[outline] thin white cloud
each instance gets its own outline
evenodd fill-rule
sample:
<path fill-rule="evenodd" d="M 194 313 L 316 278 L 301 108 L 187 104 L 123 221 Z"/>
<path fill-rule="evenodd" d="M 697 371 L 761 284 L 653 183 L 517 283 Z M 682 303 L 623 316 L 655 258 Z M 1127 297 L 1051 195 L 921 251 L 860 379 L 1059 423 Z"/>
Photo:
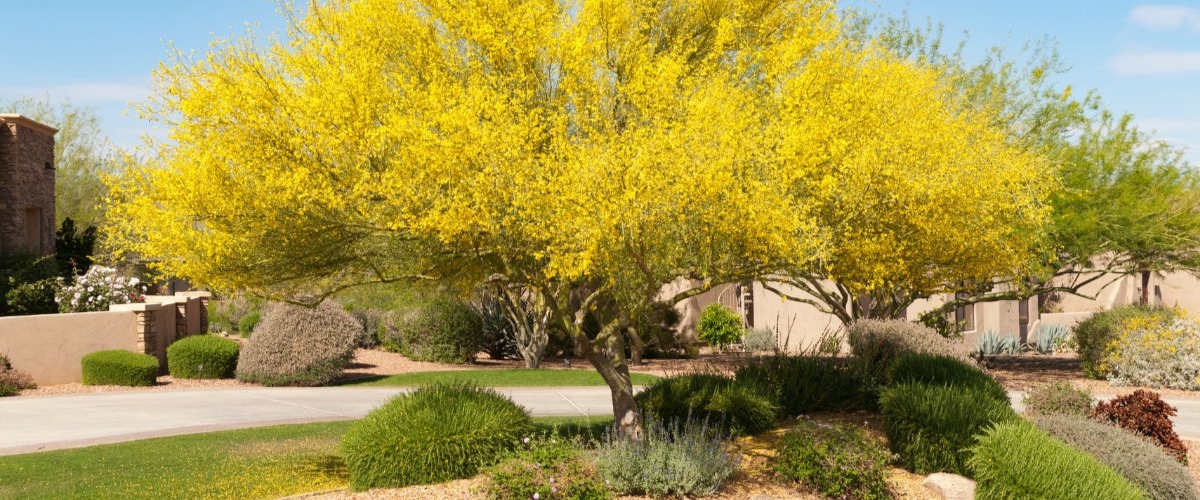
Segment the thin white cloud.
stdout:
<path fill-rule="evenodd" d="M 76 104 L 125 103 L 144 100 L 151 92 L 150 81 L 141 82 L 89 82 L 57 85 L 44 87 L 22 86 L 0 86 L 0 98 L 39 97 L 47 95 L 54 99 L 64 99 Z"/>
<path fill-rule="evenodd" d="M 1177 5 L 1148 4 L 1136 6 L 1130 13 L 1129 19 L 1134 25 L 1155 29 L 1164 29 L 1171 30 L 1186 26 L 1196 31 L 1200 31 L 1200 8 Z"/>
<path fill-rule="evenodd" d="M 1196 72 L 1200 72 L 1200 51 L 1142 50 L 1124 50 L 1110 58 L 1107 65 L 1109 69 L 1122 76 L 1147 75 L 1170 75 Z"/>

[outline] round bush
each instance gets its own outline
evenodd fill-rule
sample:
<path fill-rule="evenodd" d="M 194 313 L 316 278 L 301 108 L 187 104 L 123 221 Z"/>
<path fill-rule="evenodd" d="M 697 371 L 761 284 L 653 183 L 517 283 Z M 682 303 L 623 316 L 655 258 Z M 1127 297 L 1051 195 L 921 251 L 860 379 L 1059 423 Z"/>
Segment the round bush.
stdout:
<path fill-rule="evenodd" d="M 998 401 L 984 389 L 972 386 L 947 386 L 912 383 L 890 385 L 882 391 L 880 401 L 883 418 L 883 427 L 891 449 L 907 469 L 917 473 L 949 472 L 966 476 L 972 475 L 967 465 L 970 447 L 975 444 L 976 436 L 986 428 L 995 423 L 1019 418 L 1006 401 Z"/>
<path fill-rule="evenodd" d="M 888 372 L 888 379 L 892 384 L 907 383 L 917 383 L 938 385 L 967 386 L 978 388 L 994 399 L 1007 403 L 1009 399 L 1006 391 L 998 381 L 978 368 L 972 363 L 965 362 L 958 358 L 942 355 L 919 353 L 904 353 L 895 359 Z"/>
<path fill-rule="evenodd" d="M 314 308 L 285 304 L 270 304 L 262 321 L 239 357 L 236 373 L 238 380 L 272 386 L 321 386 L 333 382 L 352 359 L 357 336 L 361 330 L 360 324 L 337 304 L 325 302 Z"/>
<path fill-rule="evenodd" d="M 744 334 L 743 318 L 733 311 L 719 304 L 714 303 L 705 307 L 700 316 L 697 326 L 697 335 L 699 339 L 714 347 L 723 347 L 739 341 Z"/>
<path fill-rule="evenodd" d="M 237 366 L 240 345 L 236 341 L 210 335 L 200 335 L 183 338 L 167 347 L 168 371 L 172 377 L 187 379 L 216 379 L 233 377 Z"/>
<path fill-rule="evenodd" d="M 483 346 L 483 321 L 478 312 L 470 306 L 459 301 L 442 298 L 428 304 L 402 324 L 400 330 L 402 352 L 412 360 L 448 363 L 471 363 Z"/>
<path fill-rule="evenodd" d="M 124 350 L 107 350 L 90 353 L 82 358 L 82 381 L 85 385 L 154 386 L 159 368 L 159 361 L 155 356 Z"/>
<path fill-rule="evenodd" d="M 1023 403 L 1026 413 L 1030 415 L 1069 415 L 1086 416 L 1090 414 L 1094 406 L 1093 399 L 1090 391 L 1077 389 L 1066 381 L 1037 387 L 1031 390 L 1024 396 Z"/>
<path fill-rule="evenodd" d="M 1110 467 L 1147 492 L 1152 500 L 1200 500 L 1200 495 L 1187 468 L 1168 455 L 1158 446 L 1121 428 L 1089 419 L 1083 415 L 1038 415 L 1034 420 L 1037 427 L 1077 449 L 1089 454 Z"/>
<path fill-rule="evenodd" d="M 341 447 L 350 475 L 350 485 L 353 490 L 435 483 L 474 476 L 481 468 L 498 463 L 531 429 L 531 419 L 523 408 L 493 390 L 468 384 L 436 384 L 422 387 L 411 393 L 397 396 L 368 414 L 349 429 L 343 439 Z"/>
<path fill-rule="evenodd" d="M 801 418 L 783 437 L 776 461 L 775 471 L 784 479 L 805 484 L 826 498 L 852 498 L 858 500 L 889 500 L 893 498 L 887 482 L 891 454 L 878 442 L 873 439 L 861 428 L 850 424 L 834 425 L 819 425 Z"/>
<path fill-rule="evenodd" d="M 1182 317 L 1164 321 L 1151 317 L 1131 319 L 1125 322 L 1117 340 L 1108 346 L 1105 363 L 1108 370 L 1107 378 L 1114 385 L 1137 386 L 1156 388 L 1163 387 L 1186 390 L 1200 390 L 1200 323 L 1190 318 Z"/>
<path fill-rule="evenodd" d="M 665 421 L 682 421 L 690 419 L 703 419 L 713 424 L 726 425 L 732 434 L 756 434 L 774 428 L 778 407 L 765 389 L 756 384 L 740 384 L 729 378 L 713 374 L 690 374 L 661 379 L 636 395 L 635 400 L 639 408 L 648 416 Z"/>
<path fill-rule="evenodd" d="M 1176 316 L 1176 312 L 1172 309 L 1159 308 L 1155 309 L 1138 306 L 1125 306 L 1099 312 L 1075 325 L 1073 329 L 1074 336 L 1072 341 L 1080 359 L 1085 376 L 1095 379 L 1103 379 L 1109 374 L 1106 362 L 1109 346 L 1120 337 L 1127 322 L 1134 319 L 1150 322 L 1168 322 Z"/>
<path fill-rule="evenodd" d="M 965 349 L 939 334 L 934 330 L 921 324 L 899 320 L 859 320 L 848 327 L 847 340 L 853 353 L 863 365 L 864 369 L 879 381 L 884 381 L 887 371 L 896 358 L 905 353 L 915 353 L 936 354 L 954 357 L 965 361 L 969 359 Z"/>

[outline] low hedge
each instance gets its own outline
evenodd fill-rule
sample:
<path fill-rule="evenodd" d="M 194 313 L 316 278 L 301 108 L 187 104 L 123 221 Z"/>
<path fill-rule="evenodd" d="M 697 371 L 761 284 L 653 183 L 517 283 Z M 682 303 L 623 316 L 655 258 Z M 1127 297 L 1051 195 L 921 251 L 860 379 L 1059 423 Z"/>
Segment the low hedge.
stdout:
<path fill-rule="evenodd" d="M 932 385 L 916 383 L 899 383 L 885 388 L 881 394 L 881 405 L 884 431 L 888 438 L 889 446 L 906 468 L 920 474 L 949 472 L 970 477 L 971 471 L 967 464 L 970 447 L 975 444 L 976 436 L 989 425 L 1019 418 L 1006 400 L 1000 401 L 986 389 L 975 386 Z"/>
<path fill-rule="evenodd" d="M 185 338 L 175 342 L 167 348 L 168 370 L 172 377 L 186 379 L 208 379 L 233 378 L 237 365 L 240 347 L 236 341 L 210 335 L 199 335 Z"/>
<path fill-rule="evenodd" d="M 773 428 L 776 420 L 778 409 L 771 396 L 761 387 L 755 384 L 742 384 L 722 375 L 712 374 L 689 374 L 660 379 L 635 396 L 638 407 L 649 417 L 669 422 L 676 422 L 692 419 L 705 420 L 711 424 L 725 426 L 732 434 L 756 434 Z"/>
<path fill-rule="evenodd" d="M 978 389 L 992 398 L 1007 403 L 1009 399 L 1006 390 L 998 381 L 975 366 L 954 357 L 936 354 L 918 353 L 906 353 L 897 357 L 889 368 L 888 375 L 889 383 L 915 383 L 956 386 L 970 386 Z"/>
<path fill-rule="evenodd" d="M 82 358 L 82 381 L 84 385 L 151 386 L 155 384 L 159 368 L 159 361 L 155 356 L 124 350 L 107 350 L 90 353 Z"/>
<path fill-rule="evenodd" d="M 999 424 L 983 433 L 971 451 L 970 464 L 977 482 L 975 496 L 976 500 L 1147 500 L 1145 493 L 1116 472 L 1090 456 L 1054 438 L 1027 421 L 1014 419 Z"/>
<path fill-rule="evenodd" d="M 474 476 L 482 468 L 496 464 L 531 430 L 532 422 L 525 409 L 495 391 L 470 384 L 433 384 L 393 398 L 358 421 L 347 431 L 340 446 L 349 472 L 351 490 L 437 483 Z"/>

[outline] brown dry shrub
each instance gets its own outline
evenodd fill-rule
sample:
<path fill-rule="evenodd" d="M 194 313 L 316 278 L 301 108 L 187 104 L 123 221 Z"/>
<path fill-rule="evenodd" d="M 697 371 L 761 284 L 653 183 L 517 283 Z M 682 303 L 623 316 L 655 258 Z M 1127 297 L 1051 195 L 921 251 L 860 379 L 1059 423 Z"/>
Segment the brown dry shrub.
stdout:
<path fill-rule="evenodd" d="M 243 348 L 238 362 L 237 375 L 238 380 L 272 386 L 321 386 L 333 382 L 352 359 L 357 338 L 362 330 L 361 323 L 334 302 L 325 302 L 314 308 L 285 304 L 269 304 L 263 319 L 248 344 Z"/>
<path fill-rule="evenodd" d="M 853 353 L 863 364 L 864 368 L 878 380 L 883 380 L 892 362 L 903 353 L 910 353 L 942 355 L 953 357 L 971 363 L 968 353 L 954 342 L 940 335 L 934 330 L 921 324 L 900 320 L 859 320 L 848 327 L 847 340 Z"/>
<path fill-rule="evenodd" d="M 1156 391 L 1138 390 L 1128 395 L 1117 397 L 1108 402 L 1103 401 L 1097 404 L 1091 415 L 1096 420 L 1115 424 L 1131 432 L 1148 438 L 1160 446 L 1170 455 L 1183 464 L 1187 464 L 1187 449 L 1178 436 L 1169 417 L 1176 415 L 1176 409 L 1161 399 Z"/>

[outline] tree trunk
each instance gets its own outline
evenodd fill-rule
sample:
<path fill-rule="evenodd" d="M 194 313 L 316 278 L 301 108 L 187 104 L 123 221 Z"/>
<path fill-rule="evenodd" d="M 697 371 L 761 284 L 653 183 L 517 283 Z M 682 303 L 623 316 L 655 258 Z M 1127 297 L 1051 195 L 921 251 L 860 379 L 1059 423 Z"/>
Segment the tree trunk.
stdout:
<path fill-rule="evenodd" d="M 623 346 L 614 344 L 624 344 L 619 340 L 619 335 L 615 335 L 617 341 L 609 343 L 608 349 L 592 349 L 587 358 L 604 380 L 610 389 L 613 406 L 614 426 L 617 435 L 625 439 L 640 441 L 644 438 L 643 424 L 640 411 L 634 399 L 633 388 L 628 366 L 624 361 Z"/>
<path fill-rule="evenodd" d="M 645 343 L 636 329 L 631 327 L 626 330 L 629 336 L 631 342 L 630 349 L 631 354 L 630 359 L 631 363 L 635 366 L 641 365 L 643 353 L 645 349 Z"/>
<path fill-rule="evenodd" d="M 1151 271 L 1147 270 L 1141 270 L 1141 295 L 1140 304 L 1144 306 L 1149 306 L 1149 286 L 1151 275 Z"/>

